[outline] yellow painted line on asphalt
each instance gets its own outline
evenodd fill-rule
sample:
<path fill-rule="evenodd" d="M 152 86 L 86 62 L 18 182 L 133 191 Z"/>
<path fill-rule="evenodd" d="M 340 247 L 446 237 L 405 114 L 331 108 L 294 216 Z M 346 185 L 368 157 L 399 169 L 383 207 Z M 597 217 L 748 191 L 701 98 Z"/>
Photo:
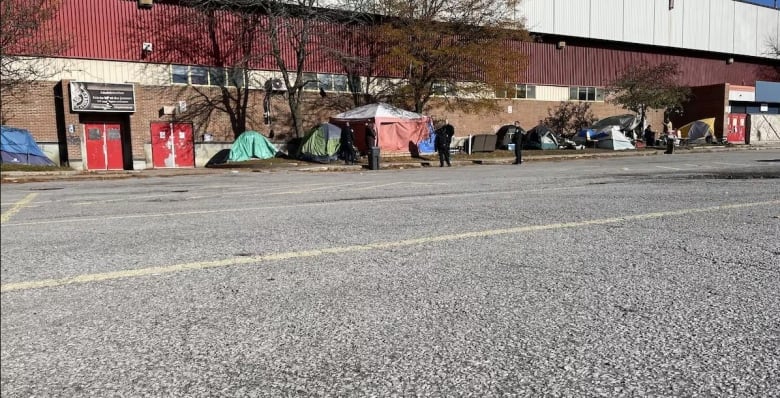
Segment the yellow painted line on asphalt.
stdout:
<path fill-rule="evenodd" d="M 68 285 L 91 283 L 95 282 L 166 274 L 190 270 L 201 270 L 213 268 L 323 256 L 328 255 L 388 249 L 434 243 L 537 231 L 575 228 L 596 225 L 611 224 L 632 221 L 728 210 L 780 204 L 780 200 L 768 201 L 676 210 L 582 221 L 558 223 L 469 232 L 374 243 L 270 254 L 246 257 L 239 257 L 210 261 L 185 263 L 166 266 L 155 266 L 145 268 L 79 275 L 71 277 L 7 283 L 0 286 L 0 292 L 4 293 L 8 292 L 57 287 Z"/>
<path fill-rule="evenodd" d="M 85 217 L 51 220 L 25 222 L 6 224 L 7 228 L 8 227 L 56 224 L 68 224 L 76 222 L 85 222 L 130 219 L 168 217 L 200 215 L 223 213 L 250 212 L 304 207 L 341 206 L 343 202 L 337 201 L 330 201 L 326 202 L 317 202 L 273 205 L 265 206 L 219 209 L 182 211 L 176 212 L 166 212 L 143 214 L 132 214 L 112 216 L 92 217 Z M 437 196 L 441 198 L 497 195 L 501 194 L 541 192 L 546 193 L 559 190 L 569 190 L 588 187 L 583 186 L 581 187 L 568 187 L 535 189 L 509 190 L 486 192 L 474 192 L 441 194 Z M 372 199 L 373 203 L 395 202 L 407 200 L 419 200 L 419 196 L 412 197 L 395 197 Z"/>
<path fill-rule="evenodd" d="M 31 193 L 18 202 L 11 208 L 0 216 L 0 224 L 5 223 L 14 215 L 18 212 L 24 207 L 28 205 L 38 194 L 36 193 Z"/>

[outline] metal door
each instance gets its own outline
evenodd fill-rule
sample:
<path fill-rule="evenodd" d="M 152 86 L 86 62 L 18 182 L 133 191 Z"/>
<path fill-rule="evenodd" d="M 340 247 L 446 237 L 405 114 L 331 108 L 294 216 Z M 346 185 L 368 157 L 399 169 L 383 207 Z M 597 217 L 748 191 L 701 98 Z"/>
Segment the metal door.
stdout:
<path fill-rule="evenodd" d="M 728 128 L 726 140 L 730 143 L 745 143 L 746 137 L 746 124 L 747 114 L 729 114 L 728 121 Z"/>
<path fill-rule="evenodd" d="M 194 167 L 194 137 L 192 124 L 188 123 L 152 122 L 150 129 L 151 133 L 152 155 L 153 167 L 160 168 Z"/>
<path fill-rule="evenodd" d="M 86 158 L 86 168 L 89 170 L 122 170 L 124 165 L 122 145 L 122 139 L 121 128 L 119 124 L 94 123 L 85 125 Z"/>

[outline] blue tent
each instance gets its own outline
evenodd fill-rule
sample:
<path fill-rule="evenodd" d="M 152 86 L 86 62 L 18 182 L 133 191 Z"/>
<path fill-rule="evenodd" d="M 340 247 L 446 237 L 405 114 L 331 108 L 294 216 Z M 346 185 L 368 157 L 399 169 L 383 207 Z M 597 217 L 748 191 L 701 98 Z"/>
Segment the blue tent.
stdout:
<path fill-rule="evenodd" d="M 33 165 L 39 165 L 56 166 L 43 152 L 37 144 L 28 130 L 6 126 L 0 126 L 0 150 L 2 157 L 2 163 L 11 163 Z"/>

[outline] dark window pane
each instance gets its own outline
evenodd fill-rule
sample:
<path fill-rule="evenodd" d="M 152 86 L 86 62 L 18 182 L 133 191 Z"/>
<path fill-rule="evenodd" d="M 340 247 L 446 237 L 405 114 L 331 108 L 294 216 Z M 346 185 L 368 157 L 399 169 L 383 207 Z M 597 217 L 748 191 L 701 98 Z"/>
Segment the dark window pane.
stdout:
<path fill-rule="evenodd" d="M 237 87 L 244 87 L 245 85 L 244 72 L 244 68 L 230 68 L 228 72 L 229 85 Z"/>
<path fill-rule="evenodd" d="M 222 68 L 208 68 L 209 80 L 209 84 L 213 86 L 218 86 L 222 87 L 225 86 L 226 71 Z"/>
<path fill-rule="evenodd" d="M 115 128 L 109 128 L 107 131 L 107 139 L 110 140 L 119 140 L 121 139 L 120 130 L 121 129 Z"/>
<path fill-rule="evenodd" d="M 304 86 L 304 90 L 309 91 L 318 91 L 319 85 L 319 83 L 317 79 L 317 75 L 313 73 L 305 73 L 302 75 L 302 79 L 306 82 Z"/>
<path fill-rule="evenodd" d="M 189 67 L 180 65 L 172 65 L 172 83 L 179 84 L 187 84 L 189 83 L 188 79 L 188 75 Z"/>
<path fill-rule="evenodd" d="M 88 131 L 88 139 L 91 140 L 102 140 L 102 133 L 100 129 L 92 128 L 91 127 Z"/>
<path fill-rule="evenodd" d="M 345 75 L 334 75 L 332 76 L 333 86 L 333 90 L 336 91 L 341 92 L 345 92 L 349 91 L 347 85 L 347 76 Z"/>
<path fill-rule="evenodd" d="M 208 72 L 206 68 L 200 67 L 191 67 L 190 74 L 190 78 L 191 84 L 196 85 L 208 85 Z"/>

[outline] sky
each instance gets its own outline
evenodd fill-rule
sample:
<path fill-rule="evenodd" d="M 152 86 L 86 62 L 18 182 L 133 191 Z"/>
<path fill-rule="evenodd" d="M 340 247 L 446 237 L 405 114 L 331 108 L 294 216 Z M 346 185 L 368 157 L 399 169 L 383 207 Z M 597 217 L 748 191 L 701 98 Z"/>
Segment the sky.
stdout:
<path fill-rule="evenodd" d="M 741 1 L 749 3 L 757 4 L 776 8 L 780 5 L 780 1 L 774 0 L 741 0 Z"/>

